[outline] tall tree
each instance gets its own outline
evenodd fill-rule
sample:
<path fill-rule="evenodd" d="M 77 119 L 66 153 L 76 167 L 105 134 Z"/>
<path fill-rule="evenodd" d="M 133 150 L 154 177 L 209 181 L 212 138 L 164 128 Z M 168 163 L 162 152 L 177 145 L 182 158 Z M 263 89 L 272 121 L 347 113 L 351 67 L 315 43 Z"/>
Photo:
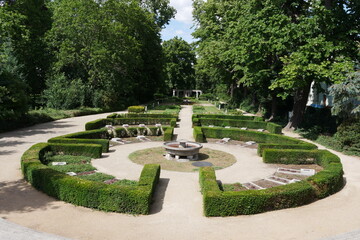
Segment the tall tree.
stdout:
<path fill-rule="evenodd" d="M 167 85 L 168 89 L 195 89 L 195 72 L 194 67 L 196 58 L 191 45 L 181 38 L 176 37 L 174 38 L 163 42 L 163 48 L 165 60 L 165 69 L 164 67 L 165 74 L 165 78 Z"/>

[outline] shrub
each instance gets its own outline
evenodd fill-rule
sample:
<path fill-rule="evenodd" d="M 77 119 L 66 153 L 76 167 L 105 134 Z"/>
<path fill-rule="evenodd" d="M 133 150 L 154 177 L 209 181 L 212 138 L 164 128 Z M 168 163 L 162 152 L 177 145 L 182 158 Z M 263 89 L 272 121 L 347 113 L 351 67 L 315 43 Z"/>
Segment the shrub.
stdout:
<path fill-rule="evenodd" d="M 106 126 L 104 125 L 108 125 L 111 121 L 110 121 L 107 119 L 97 119 L 99 120 L 90 121 L 92 122 L 87 122 L 85 125 L 85 130 L 92 130 L 102 128 Z"/>
<path fill-rule="evenodd" d="M 147 113 L 133 113 L 123 114 L 119 114 L 113 113 L 115 114 L 108 115 L 107 118 L 176 118 L 178 121 L 178 114 L 169 114 L 161 113 L 163 114 Z"/>
<path fill-rule="evenodd" d="M 164 141 L 171 141 L 173 137 L 173 133 L 174 129 L 173 127 L 169 127 L 165 129 L 164 130 Z"/>
<path fill-rule="evenodd" d="M 225 127 L 226 126 L 241 128 L 239 127 L 245 127 L 253 129 L 265 129 L 269 131 L 270 133 L 281 134 L 282 128 L 281 126 L 274 123 L 261 121 L 247 120 L 226 119 L 206 118 L 193 118 L 193 125 L 196 126 L 207 126 L 212 125 Z"/>
<path fill-rule="evenodd" d="M 194 127 L 193 130 L 193 136 L 196 142 L 205 142 L 204 133 L 203 135 L 202 128 L 200 127 Z"/>
<path fill-rule="evenodd" d="M 204 212 L 205 216 L 231 216 L 249 214 L 254 214 L 272 210 L 280 209 L 299 206 L 309 203 L 315 199 L 315 194 L 310 184 L 304 181 L 297 183 L 272 188 L 263 190 L 250 190 L 235 192 L 232 191 L 222 192 L 219 188 L 217 183 L 214 169 L 210 167 L 200 168 L 200 174 L 199 172 L 201 189 L 203 196 Z"/>
<path fill-rule="evenodd" d="M 245 141 L 254 141 L 258 143 L 271 143 L 275 142 L 281 144 L 295 144 L 302 143 L 302 141 L 289 137 L 276 134 L 265 133 L 263 132 L 249 131 L 238 129 L 229 129 L 213 127 L 201 127 L 203 133 L 205 138 L 215 138 L 219 139 L 224 138 L 230 138 L 234 140 Z"/>
<path fill-rule="evenodd" d="M 265 149 L 262 154 L 264 163 L 269 163 L 290 164 L 312 164 L 316 162 L 317 152 L 317 150 L 308 150 L 288 149 Z"/>
<path fill-rule="evenodd" d="M 218 119 L 222 119 L 243 120 L 252 121 L 250 120 L 257 121 L 263 121 L 263 119 L 262 117 L 252 116 L 234 115 L 229 115 L 211 114 L 193 114 L 193 118 L 203 118 Z"/>
<path fill-rule="evenodd" d="M 143 106 L 129 106 L 128 108 L 128 112 L 131 113 L 144 113 L 145 111 L 145 107 Z"/>
<path fill-rule="evenodd" d="M 304 143 L 294 144 L 282 144 L 264 143 L 259 143 L 258 146 L 258 152 L 257 152 L 259 156 L 262 156 L 262 153 L 264 149 L 299 149 L 312 150 L 317 149 L 317 146 L 314 144 L 303 142 Z"/>
<path fill-rule="evenodd" d="M 86 180 L 99 182 L 103 182 L 107 180 L 113 179 L 116 177 L 107 174 L 101 173 L 93 173 L 95 174 L 80 175 L 76 176 L 76 177 Z"/>
<path fill-rule="evenodd" d="M 148 214 L 154 189 L 159 178 L 160 166 L 152 165 L 151 166 L 145 165 L 139 181 L 139 186 L 109 185 L 102 183 L 80 179 L 76 177 L 72 177 L 43 165 L 40 160 L 46 152 L 51 151 L 58 152 L 60 149 L 64 154 L 74 153 L 76 148 L 79 152 L 89 153 L 77 145 L 62 147 L 56 144 L 40 143 L 33 146 L 23 154 L 21 163 L 22 169 L 25 179 L 31 183 L 36 188 L 57 199 L 77 205 L 108 211 L 136 214 Z"/>
<path fill-rule="evenodd" d="M 49 143 L 54 143 L 73 144 L 97 144 L 102 146 L 102 151 L 105 152 L 109 152 L 109 140 L 101 139 L 84 139 L 68 138 L 60 137 L 56 137 L 48 140 Z"/>

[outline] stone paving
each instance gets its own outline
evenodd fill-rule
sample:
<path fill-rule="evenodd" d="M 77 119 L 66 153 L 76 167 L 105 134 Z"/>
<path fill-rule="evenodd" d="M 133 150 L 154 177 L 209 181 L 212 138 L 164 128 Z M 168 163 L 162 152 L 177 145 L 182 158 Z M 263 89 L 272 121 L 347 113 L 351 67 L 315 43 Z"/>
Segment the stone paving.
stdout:
<path fill-rule="evenodd" d="M 277 240 L 286 239 L 337 240 L 360 239 L 359 235 L 360 217 L 360 159 L 338 153 L 343 163 L 347 183 L 342 191 L 325 199 L 301 207 L 248 216 L 242 216 L 222 218 L 207 218 L 202 215 L 202 198 L 199 190 L 198 173 L 182 173 L 166 171 L 162 171 L 160 182 L 151 214 L 147 216 L 134 216 L 122 214 L 102 212 L 61 202 L 33 189 L 30 185 L 23 181 L 20 169 L 20 160 L 22 153 L 32 145 L 38 142 L 45 142 L 50 138 L 60 135 L 84 130 L 84 124 L 89 121 L 104 117 L 108 114 L 101 114 L 61 120 L 11 132 L 0 134 L 0 217 L 7 220 L 0 220 L 0 239 L 12 239 L 16 240 L 27 239 L 65 239 L 52 234 L 74 239 L 145 239 L 149 240 L 154 239 L 208 239 L 258 239 Z M 239 162 L 233 166 L 216 172 L 218 179 L 231 182 L 250 180 L 252 173 L 258 170 L 249 170 L 252 164 L 240 160 L 244 159 L 251 160 L 250 156 L 255 156 L 257 152 L 243 151 L 234 147 L 233 151 Z M 192 140 L 191 117 L 191 106 L 183 106 L 180 116 L 179 128 L 174 132 L 181 138 Z M 113 162 L 114 168 L 124 164 L 132 167 L 119 169 L 116 174 L 132 179 L 139 176 L 140 166 L 135 166 L 125 158 L 119 158 L 117 162 Z M 268 167 L 261 165 L 261 161 L 256 160 L 260 166 L 259 175 L 266 174 Z M 102 161 L 110 161 L 110 156 L 104 155 L 104 158 L 95 161 L 95 165 Z M 124 149 L 130 152 L 134 145 L 129 144 Z M 160 143 L 144 143 L 144 148 Z M 213 148 L 229 147 L 214 144 Z M 295 137 L 299 137 L 291 133 L 284 133 Z M 119 154 L 123 151 L 117 150 L 113 153 Z"/>

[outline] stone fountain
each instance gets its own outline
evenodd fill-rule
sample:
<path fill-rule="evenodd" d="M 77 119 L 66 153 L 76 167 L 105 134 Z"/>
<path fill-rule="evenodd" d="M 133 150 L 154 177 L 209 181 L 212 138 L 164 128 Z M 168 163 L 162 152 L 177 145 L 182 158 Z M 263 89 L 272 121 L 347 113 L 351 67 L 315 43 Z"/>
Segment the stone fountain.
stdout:
<path fill-rule="evenodd" d="M 182 159 L 186 161 L 194 161 L 198 160 L 198 155 L 199 151 L 202 147 L 201 143 L 187 141 L 185 140 L 178 140 L 180 141 L 175 141 L 163 143 L 167 153 L 165 157 L 169 160 L 175 159 L 178 160 Z"/>

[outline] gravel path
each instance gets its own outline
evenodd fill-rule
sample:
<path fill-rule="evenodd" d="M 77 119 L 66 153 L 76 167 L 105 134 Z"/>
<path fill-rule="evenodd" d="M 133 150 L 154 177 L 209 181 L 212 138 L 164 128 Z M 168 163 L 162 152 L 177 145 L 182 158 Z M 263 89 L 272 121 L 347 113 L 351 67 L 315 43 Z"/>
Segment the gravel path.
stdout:
<path fill-rule="evenodd" d="M 62 238 L 46 234 L 41 238 L 41 232 L 54 234 L 73 239 L 148 239 L 183 239 L 255 239 L 279 240 L 284 239 L 323 239 L 347 232 L 353 233 L 345 235 L 355 238 L 332 238 L 328 239 L 358 239 L 359 234 L 352 232 L 360 228 L 360 174 L 360 159 L 337 153 L 341 158 L 344 168 L 347 183 L 342 191 L 327 198 L 302 207 L 271 212 L 249 216 L 242 216 L 222 218 L 207 218 L 202 216 L 202 199 L 199 190 L 198 177 L 197 173 L 181 173 L 162 170 L 160 184 L 156 194 L 156 200 L 152 208 L 152 214 L 145 216 L 136 216 L 114 213 L 108 213 L 71 205 L 51 198 L 44 194 L 33 189 L 30 185 L 23 181 L 20 169 L 20 157 L 30 146 L 38 142 L 46 142 L 49 138 L 64 134 L 83 130 L 86 122 L 106 116 L 107 114 L 94 115 L 61 120 L 7 133 L 0 134 L 0 216 L 8 221 L 0 221 L 0 239 L 29 239 L 62 239 Z M 230 151 L 237 157 L 238 162 L 229 168 L 217 171 L 217 177 L 224 182 L 240 182 L 251 180 L 257 174 L 262 177 L 273 170 L 256 159 L 256 151 L 249 149 L 245 149 L 228 146 Z M 95 161 L 96 167 L 113 170 L 116 176 L 132 179 L 138 178 L 142 167 L 126 160 L 127 153 L 141 144 L 119 146 L 112 154 L 104 154 L 104 158 Z M 176 131 L 179 137 L 187 139 L 192 136 L 191 123 L 191 109 L 187 105 L 181 113 L 180 129 Z M 118 161 L 111 161 L 112 155 L 120 154 Z M 207 147 L 221 148 L 226 146 L 213 144 Z M 13 223 L 35 230 L 25 229 Z M 149 147 L 160 143 L 149 143 Z M 253 159 L 255 164 L 250 164 Z M 105 164 L 109 163 L 110 167 Z"/>

